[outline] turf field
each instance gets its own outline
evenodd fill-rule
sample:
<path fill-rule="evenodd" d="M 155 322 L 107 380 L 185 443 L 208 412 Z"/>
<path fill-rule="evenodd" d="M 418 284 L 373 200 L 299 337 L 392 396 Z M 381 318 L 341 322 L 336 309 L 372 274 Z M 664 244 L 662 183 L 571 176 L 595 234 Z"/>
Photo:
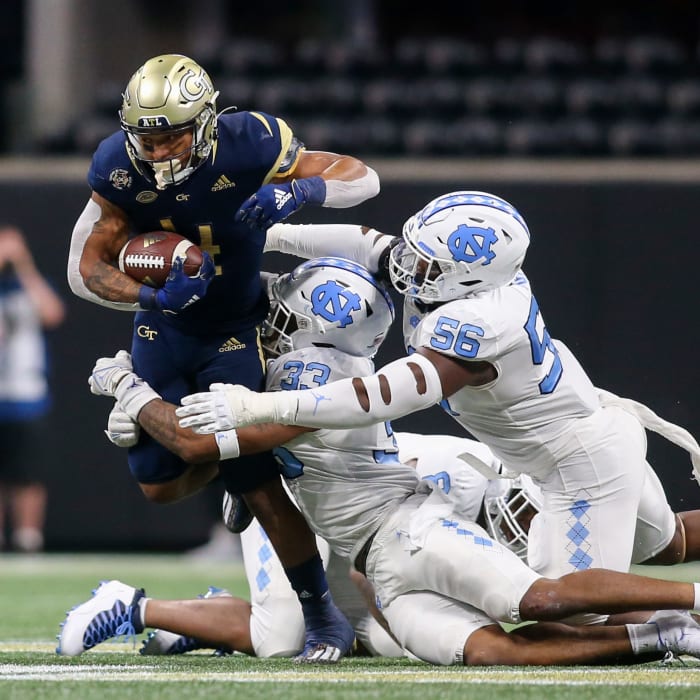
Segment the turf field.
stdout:
<path fill-rule="evenodd" d="M 298 667 L 288 660 L 258 660 L 239 655 L 219 659 L 202 652 L 176 657 L 141 657 L 132 643 L 107 643 L 73 660 L 55 656 L 55 635 L 67 609 L 88 597 L 100 579 L 117 578 L 146 589 L 147 593 L 159 597 L 189 597 L 205 591 L 209 585 L 225 586 L 237 595 L 248 595 L 242 566 L 196 563 L 177 556 L 104 557 L 48 555 L 32 557 L 0 556 L 0 699 L 17 700 L 67 698 L 85 700 L 154 700 L 178 698 L 215 700 L 241 697 L 250 700 L 385 699 L 496 700 L 511 697 L 521 700 L 568 700 L 697 699 L 700 688 L 700 661 L 685 658 L 668 666 L 657 663 L 628 667 L 588 667 L 519 669 L 504 667 L 488 669 L 437 668 L 404 660 L 349 659 L 333 667 Z M 684 565 L 671 568 L 639 569 L 640 573 L 689 580 L 700 580 L 700 565 Z"/>

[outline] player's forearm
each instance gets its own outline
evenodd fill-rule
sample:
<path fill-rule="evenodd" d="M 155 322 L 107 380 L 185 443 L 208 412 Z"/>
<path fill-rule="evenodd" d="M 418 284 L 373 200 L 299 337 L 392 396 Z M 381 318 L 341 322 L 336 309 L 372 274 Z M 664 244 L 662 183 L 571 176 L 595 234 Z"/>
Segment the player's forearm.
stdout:
<path fill-rule="evenodd" d="M 80 264 L 80 271 L 87 289 L 104 301 L 134 305 L 138 308 L 139 291 L 142 285 L 121 272 L 111 265 L 100 260 Z"/>
<path fill-rule="evenodd" d="M 373 272 L 377 270 L 380 257 L 392 241 L 394 237 L 365 226 L 340 224 L 281 224 L 273 225 L 267 232 L 265 252 L 276 251 L 299 256 L 307 259 L 330 256 L 342 257 L 357 262 Z"/>
<path fill-rule="evenodd" d="M 229 393 L 229 402 L 238 426 L 266 422 L 319 428 L 342 429 L 365 426 L 398 418 L 429 407 L 443 399 L 440 378 L 433 364 L 423 356 L 414 355 L 390 363 L 371 376 L 345 379 L 312 389 L 248 395 L 242 404 Z"/>
<path fill-rule="evenodd" d="M 284 444 L 295 437 L 303 433 L 312 431 L 315 429 L 301 426 L 284 425 L 269 423 L 263 423 L 240 428 L 236 430 L 241 455 L 250 455 L 268 451 Z"/>
<path fill-rule="evenodd" d="M 219 460 L 220 456 L 215 437 L 211 435 L 198 435 L 189 430 L 180 428 L 175 413 L 176 406 L 160 399 L 149 401 L 139 412 L 138 421 L 144 430 L 155 440 L 188 464 L 200 464 Z"/>

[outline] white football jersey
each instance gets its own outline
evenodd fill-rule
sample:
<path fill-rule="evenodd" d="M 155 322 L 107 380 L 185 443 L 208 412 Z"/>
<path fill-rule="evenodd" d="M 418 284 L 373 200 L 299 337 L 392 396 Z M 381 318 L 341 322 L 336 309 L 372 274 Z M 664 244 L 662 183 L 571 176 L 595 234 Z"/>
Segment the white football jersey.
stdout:
<path fill-rule="evenodd" d="M 492 383 L 478 387 L 465 386 L 440 405 L 478 440 L 488 445 L 509 470 L 542 476 L 550 472 L 558 458 L 569 449 L 568 432 L 576 420 L 590 415 L 600 407 L 595 388 L 583 369 L 564 344 L 553 340 L 547 330 L 525 274 L 520 273 L 512 284 L 467 298 L 455 300 L 422 312 L 414 301 L 406 298 L 403 317 L 405 342 L 408 352 L 425 347 L 454 358 L 470 361 L 488 361 L 497 369 L 498 376 Z"/>
<path fill-rule="evenodd" d="M 399 462 L 397 447 L 389 424 L 380 423 L 368 427 L 345 430 L 320 430 L 303 434 L 275 449 L 274 454 L 282 466 L 282 472 L 312 530 L 326 539 L 335 552 L 353 561 L 365 541 L 406 497 L 414 493 L 420 482 L 415 470 Z M 350 356 L 332 348 L 305 348 L 286 354 L 271 362 L 268 368 L 267 387 L 268 391 L 303 389 L 311 389 L 339 379 L 370 374 L 375 370 L 370 359 Z"/>
<path fill-rule="evenodd" d="M 437 435 L 397 432 L 395 437 L 399 447 L 399 458 L 404 463 L 409 463 L 415 460 L 415 470 L 420 478 L 434 483 L 449 495 L 454 503 L 456 512 L 469 521 L 477 521 L 489 481 L 488 477 L 468 465 L 460 456 L 466 454 L 474 455 L 490 469 L 497 474 L 501 465 L 487 446 L 471 439 L 448 435 Z"/>

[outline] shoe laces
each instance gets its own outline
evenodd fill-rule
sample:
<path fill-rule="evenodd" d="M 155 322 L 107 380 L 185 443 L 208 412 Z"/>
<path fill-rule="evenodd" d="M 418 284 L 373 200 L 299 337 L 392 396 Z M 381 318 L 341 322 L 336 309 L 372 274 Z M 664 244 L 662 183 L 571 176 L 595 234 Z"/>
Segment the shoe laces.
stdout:
<path fill-rule="evenodd" d="M 122 637 L 125 644 L 131 638 L 135 647 L 136 639 L 136 631 L 133 622 L 134 606 L 126 606 L 122 601 L 117 601 L 110 610 L 99 612 L 87 627 L 84 638 L 84 648 L 87 650 L 112 637 Z"/>

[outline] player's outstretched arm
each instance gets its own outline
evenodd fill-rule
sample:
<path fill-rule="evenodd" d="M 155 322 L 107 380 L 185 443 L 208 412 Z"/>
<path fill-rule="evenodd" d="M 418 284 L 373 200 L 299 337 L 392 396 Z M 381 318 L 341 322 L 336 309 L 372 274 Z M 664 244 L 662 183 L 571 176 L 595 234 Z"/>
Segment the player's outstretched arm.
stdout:
<path fill-rule="evenodd" d="M 188 429 L 180 427 L 175 411 L 176 405 L 165 401 L 145 382 L 133 372 L 130 354 L 121 350 L 113 357 L 99 358 L 88 381 L 92 393 L 117 398 L 117 403 L 111 412 L 106 433 L 111 442 L 121 447 L 131 447 L 138 441 L 138 426 L 142 427 L 153 438 L 188 464 L 202 464 L 270 450 L 309 430 L 303 427 L 278 425 L 254 426 L 237 431 L 233 430 L 220 431 L 210 435 L 199 435 Z"/>
<path fill-rule="evenodd" d="M 443 398 L 443 390 L 439 373 L 432 361 L 418 352 L 408 357 L 393 361 L 372 375 L 345 379 L 312 389 L 259 394 L 240 386 L 213 384 L 210 392 L 203 392 L 184 397 L 177 411 L 181 426 L 193 428 L 202 433 L 267 422 L 323 428 L 346 429 L 394 419 L 434 405 Z"/>

